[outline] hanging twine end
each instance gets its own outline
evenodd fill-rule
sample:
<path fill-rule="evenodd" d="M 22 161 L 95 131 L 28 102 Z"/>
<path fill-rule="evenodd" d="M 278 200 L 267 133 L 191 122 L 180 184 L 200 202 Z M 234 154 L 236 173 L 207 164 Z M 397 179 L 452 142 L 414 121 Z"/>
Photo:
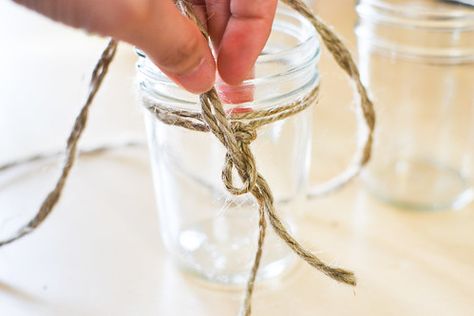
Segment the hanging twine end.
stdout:
<path fill-rule="evenodd" d="M 334 269 L 330 275 L 330 277 L 342 283 L 355 287 L 357 284 L 357 280 L 353 272 L 341 269 Z"/>

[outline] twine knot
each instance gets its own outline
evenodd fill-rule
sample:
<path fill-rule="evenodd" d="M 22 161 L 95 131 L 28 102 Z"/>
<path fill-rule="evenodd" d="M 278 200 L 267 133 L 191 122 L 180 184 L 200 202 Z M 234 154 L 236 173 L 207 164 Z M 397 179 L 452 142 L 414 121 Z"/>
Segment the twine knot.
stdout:
<path fill-rule="evenodd" d="M 235 121 L 230 124 L 230 128 L 235 138 L 237 146 L 239 150 L 233 153 L 229 151 L 227 152 L 222 173 L 222 179 L 226 188 L 231 194 L 238 195 L 242 195 L 253 191 L 256 185 L 258 176 L 255 160 L 249 146 L 257 137 L 256 129 L 240 121 Z M 233 184 L 233 168 L 235 167 L 240 177 L 242 184 L 240 188 Z"/>
<path fill-rule="evenodd" d="M 239 121 L 235 121 L 231 123 L 231 129 L 234 133 L 235 139 L 236 137 L 237 142 L 241 143 L 241 147 L 243 145 L 248 145 L 252 142 L 257 138 L 257 134 L 256 129 L 251 127 L 251 126 Z"/>

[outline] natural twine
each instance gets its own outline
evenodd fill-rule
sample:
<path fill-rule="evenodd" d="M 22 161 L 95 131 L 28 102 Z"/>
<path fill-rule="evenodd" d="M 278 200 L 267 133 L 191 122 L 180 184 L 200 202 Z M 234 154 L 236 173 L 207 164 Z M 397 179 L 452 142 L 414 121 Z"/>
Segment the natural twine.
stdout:
<path fill-rule="evenodd" d="M 32 232 L 44 221 L 54 208 L 58 201 L 66 184 L 66 181 L 75 162 L 78 150 L 77 147 L 79 140 L 87 124 L 89 110 L 92 103 L 107 73 L 109 66 L 115 55 L 117 47 L 117 41 L 111 40 L 106 47 L 93 71 L 90 81 L 89 90 L 88 94 L 79 114 L 76 118 L 73 128 L 68 137 L 65 152 L 65 159 L 61 173 L 52 191 L 46 196 L 34 218 L 16 232 L 10 237 L 0 241 L 0 247 L 11 243 Z M 9 168 L 18 165 L 18 163 L 9 163 L 4 166 L 0 167 L 0 170 Z M 38 160 L 33 158 L 23 160 L 27 162 Z M 36 158 L 42 158 L 40 154 Z"/>
<path fill-rule="evenodd" d="M 262 255 L 267 223 L 267 218 L 279 237 L 286 242 L 293 251 L 309 264 L 337 281 L 355 286 L 357 280 L 352 272 L 329 266 L 299 244 L 283 225 L 274 207 L 274 198 L 267 182 L 257 170 L 255 159 L 249 146 L 257 137 L 257 129 L 263 126 L 286 118 L 301 112 L 316 102 L 318 95 L 318 86 L 304 97 L 292 103 L 266 110 L 243 113 L 225 113 L 222 102 L 214 88 L 200 96 L 201 113 L 178 110 L 157 103 L 146 97 L 142 98 L 144 105 L 163 123 L 202 132 L 212 132 L 227 150 L 222 176 L 226 188 L 232 195 L 252 194 L 258 204 L 259 220 L 259 236 L 253 265 L 247 283 L 244 301 L 242 307 L 242 315 L 251 316 L 251 299 Z M 69 136 L 66 147 L 66 159 L 56 185 L 43 202 L 34 218 L 12 236 L 0 242 L 0 247 L 10 243 L 34 231 L 47 217 L 58 202 L 78 153 L 77 145 L 86 125 L 90 106 L 103 81 L 117 49 L 117 41 L 110 40 L 92 74 L 88 96 Z M 340 179 L 343 179 L 331 187 L 342 186 L 359 172 L 361 167 L 369 161 L 370 157 L 375 121 L 373 106 L 361 81 L 358 70 L 348 50 L 337 36 L 317 17 L 313 15 L 308 7 L 299 0 L 281 0 L 307 18 L 314 26 L 338 64 L 351 78 L 360 97 L 359 107 L 368 129 L 360 155 L 356 160 L 356 167 Z M 208 37 L 203 27 L 193 13 L 190 3 L 184 0 L 176 0 L 178 7 L 189 17 L 199 25 L 205 37 Z M 45 156 L 35 156 L 1 166 L 0 171 L 25 163 L 41 159 Z M 241 180 L 242 186 L 238 187 L 234 184 L 233 169 L 235 169 Z"/>

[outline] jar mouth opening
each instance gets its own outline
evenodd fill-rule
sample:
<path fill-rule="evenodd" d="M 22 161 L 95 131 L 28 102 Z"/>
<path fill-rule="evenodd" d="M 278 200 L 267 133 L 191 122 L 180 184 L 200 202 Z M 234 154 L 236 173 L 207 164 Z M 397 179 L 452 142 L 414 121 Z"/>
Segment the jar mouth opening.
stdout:
<path fill-rule="evenodd" d="M 399 0 L 395 1 L 377 0 L 358 0 L 358 14 L 377 13 L 377 18 L 381 21 L 402 24 L 409 26 L 416 26 L 428 28 L 443 28 L 447 29 L 454 28 L 474 28 L 474 6 L 451 0 Z M 369 11 L 361 7 L 370 8 L 373 12 Z"/>
<path fill-rule="evenodd" d="M 298 42 L 288 47 L 280 47 L 276 50 L 269 51 L 264 48 L 261 54 L 257 57 L 256 64 L 261 64 L 270 63 L 276 60 L 283 60 L 287 59 L 292 55 L 299 55 L 298 62 L 281 71 L 268 74 L 258 74 L 254 77 L 243 81 L 238 87 L 253 87 L 270 81 L 279 80 L 283 77 L 291 76 L 296 73 L 319 61 L 321 50 L 319 39 L 313 25 L 305 18 L 297 12 L 285 5 L 279 5 L 270 37 L 276 32 L 285 33 Z M 139 70 L 151 79 L 166 85 L 177 85 L 171 81 L 149 60 L 144 52 L 137 48 L 136 52 L 139 57 L 149 61 L 145 67 L 139 65 Z M 219 77 L 216 81 L 217 86 L 226 84 Z M 297 24 L 296 26 L 291 24 Z"/>

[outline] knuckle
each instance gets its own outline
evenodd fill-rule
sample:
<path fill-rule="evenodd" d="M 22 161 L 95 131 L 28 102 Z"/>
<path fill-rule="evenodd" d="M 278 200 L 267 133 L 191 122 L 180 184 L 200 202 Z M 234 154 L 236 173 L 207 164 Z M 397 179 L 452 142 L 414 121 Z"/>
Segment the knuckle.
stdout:
<path fill-rule="evenodd" d="M 90 13 L 83 18 L 87 21 L 87 25 L 83 25 L 87 29 L 91 31 L 97 32 L 102 35 L 112 36 L 133 43 L 136 39 L 136 34 L 140 34 L 141 31 L 145 24 L 150 18 L 150 8 L 148 0 L 137 0 L 135 1 L 116 1 L 112 7 L 107 3 L 98 2 L 96 5 L 96 11 L 90 10 Z M 103 16 L 105 14 L 108 16 Z"/>
<path fill-rule="evenodd" d="M 186 36 L 186 37 L 170 47 L 170 48 L 162 58 L 160 62 L 162 67 L 172 69 L 176 72 L 185 72 L 194 66 L 199 62 L 199 56 L 197 53 L 199 52 L 200 46 L 199 38 L 194 36 Z"/>
<path fill-rule="evenodd" d="M 124 7 L 122 8 L 123 18 L 137 23 L 148 20 L 151 17 L 149 12 L 152 12 L 152 1 L 144 0 L 137 1 L 127 1 L 121 5 Z"/>

